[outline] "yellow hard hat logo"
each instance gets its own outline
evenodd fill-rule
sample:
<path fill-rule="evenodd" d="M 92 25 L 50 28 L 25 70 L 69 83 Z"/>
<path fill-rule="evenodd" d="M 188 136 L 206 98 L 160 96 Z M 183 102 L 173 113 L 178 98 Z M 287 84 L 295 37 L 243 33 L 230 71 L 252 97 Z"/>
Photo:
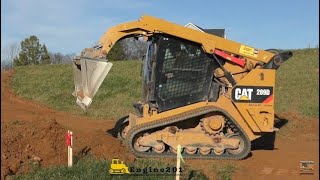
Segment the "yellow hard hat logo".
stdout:
<path fill-rule="evenodd" d="M 120 159 L 112 159 L 112 160 L 109 171 L 110 174 L 126 174 L 124 173 L 130 174 L 130 171 L 129 171 L 127 166 L 123 163 L 123 161 L 118 160 Z"/>

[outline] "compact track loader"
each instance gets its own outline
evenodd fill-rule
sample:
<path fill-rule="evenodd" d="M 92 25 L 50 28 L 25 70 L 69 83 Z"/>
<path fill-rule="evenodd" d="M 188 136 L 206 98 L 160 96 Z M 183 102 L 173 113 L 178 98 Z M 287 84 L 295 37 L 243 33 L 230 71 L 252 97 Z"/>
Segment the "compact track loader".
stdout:
<path fill-rule="evenodd" d="M 118 25 L 108 30 L 101 38 L 98 46 L 84 49 L 79 57 L 74 59 L 75 81 L 75 90 L 73 95 L 77 97 L 77 102 L 85 111 L 91 103 L 93 97 L 112 66 L 107 60 L 106 56 L 115 43 L 121 39 L 128 37 L 136 37 L 141 36 L 148 40 L 149 44 L 143 66 L 143 95 L 142 100 L 134 104 L 135 112 L 117 122 L 116 127 L 118 131 L 118 136 L 137 157 L 168 157 L 175 156 L 177 144 L 180 144 L 185 158 L 241 159 L 245 158 L 251 150 L 251 142 L 266 133 L 275 132 L 274 122 L 275 73 L 280 64 L 292 57 L 292 52 L 288 51 L 282 52 L 273 49 L 263 50 L 229 40 L 149 16 L 142 16 L 139 20 Z"/>

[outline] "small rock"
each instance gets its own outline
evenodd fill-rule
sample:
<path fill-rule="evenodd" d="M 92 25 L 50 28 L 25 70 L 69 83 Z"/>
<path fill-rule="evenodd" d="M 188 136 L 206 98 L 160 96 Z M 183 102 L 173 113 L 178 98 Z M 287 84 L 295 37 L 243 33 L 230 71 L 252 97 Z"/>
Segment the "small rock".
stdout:
<path fill-rule="evenodd" d="M 8 157 L 7 156 L 3 154 L 3 156 L 2 154 L 3 159 L 8 159 Z"/>
<path fill-rule="evenodd" d="M 36 161 L 40 162 L 42 159 L 39 157 L 33 155 L 32 158 L 35 162 Z"/>
<path fill-rule="evenodd" d="M 31 146 L 28 144 L 27 145 L 25 149 L 25 151 L 28 151 Z"/>
<path fill-rule="evenodd" d="M 20 160 L 14 159 L 11 163 L 10 165 L 9 163 L 9 171 L 10 169 L 13 173 L 14 174 L 18 171 L 21 165 L 21 164 Z"/>

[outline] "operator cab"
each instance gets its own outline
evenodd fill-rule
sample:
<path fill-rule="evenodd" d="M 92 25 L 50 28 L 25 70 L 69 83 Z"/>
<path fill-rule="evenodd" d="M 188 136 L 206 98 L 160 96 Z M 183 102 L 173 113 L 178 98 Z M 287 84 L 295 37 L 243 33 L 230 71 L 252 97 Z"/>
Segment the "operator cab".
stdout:
<path fill-rule="evenodd" d="M 136 103 L 134 106 L 139 114 L 137 115 L 142 115 L 143 105 L 144 103 L 148 103 L 149 107 L 157 109 L 158 112 L 161 112 L 206 100 L 216 101 L 218 97 L 219 87 L 213 80 L 213 70 L 219 67 L 212 58 L 210 54 L 205 53 L 201 46 L 199 44 L 175 37 L 161 34 L 162 35 L 155 35 L 150 37 L 147 52 L 143 63 L 143 102 Z"/>

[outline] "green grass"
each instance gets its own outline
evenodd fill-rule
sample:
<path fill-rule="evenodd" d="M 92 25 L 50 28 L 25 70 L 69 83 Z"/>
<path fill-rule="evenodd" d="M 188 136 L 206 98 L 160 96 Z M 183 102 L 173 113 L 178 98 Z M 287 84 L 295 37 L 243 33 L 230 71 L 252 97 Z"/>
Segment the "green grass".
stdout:
<path fill-rule="evenodd" d="M 226 166 L 225 166 L 222 168 L 218 170 L 217 174 L 220 179 L 225 180 L 231 180 L 232 178 L 233 173 L 235 173 L 237 169 L 236 168 L 236 167 L 232 165 L 228 165 Z"/>
<path fill-rule="evenodd" d="M 17 95 L 34 100 L 38 101 L 56 109 L 97 118 L 112 119 L 118 119 L 133 111 L 132 104 L 140 99 L 142 90 L 140 72 L 140 61 L 118 61 L 113 63 L 113 67 L 98 91 L 89 109 L 85 113 L 75 102 L 76 98 L 71 95 L 74 89 L 73 80 L 73 70 L 71 65 L 41 65 L 20 67 L 16 68 L 16 73 L 13 78 L 14 90 Z"/>
<path fill-rule="evenodd" d="M 173 162 L 165 162 L 161 160 L 147 160 L 139 159 L 133 163 L 128 164 L 124 162 L 129 168 L 134 167 L 135 171 L 130 174 L 116 175 L 109 175 L 110 161 L 100 160 L 95 159 L 90 156 L 82 159 L 76 163 L 73 167 L 69 168 L 65 166 L 59 166 L 48 168 L 40 168 L 34 167 L 32 172 L 26 175 L 17 175 L 12 177 L 12 179 L 17 180 L 24 179 L 22 180 L 55 179 L 63 180 L 84 179 L 116 179 L 132 179 L 147 180 L 175 179 L 175 174 L 171 169 L 171 173 L 161 173 L 161 175 L 156 172 L 150 172 L 149 167 L 160 169 L 163 168 L 167 171 L 167 167 L 171 168 L 175 166 Z M 188 167 L 182 167 L 182 174 L 179 179 L 209 179 L 200 171 L 196 171 L 192 170 Z M 138 168 L 141 169 L 141 173 L 136 172 Z"/>
<path fill-rule="evenodd" d="M 304 116 L 311 117 L 319 118 L 319 49 L 305 49 L 301 50 L 293 50 L 293 57 L 279 67 L 277 71 L 276 81 L 275 104 L 275 109 L 276 113 L 283 112 L 298 112 Z"/>
<path fill-rule="evenodd" d="M 232 175 L 239 169 L 236 166 L 230 163 L 220 163 L 216 164 L 213 164 L 212 167 L 213 171 L 217 174 L 217 177 L 216 178 L 220 180 L 230 180 L 232 179 Z"/>
<path fill-rule="evenodd" d="M 113 67 L 97 93 L 92 103 L 87 112 L 83 112 L 75 103 L 75 98 L 70 94 L 74 91 L 73 80 L 73 73 L 71 65 L 43 65 L 20 67 L 16 69 L 16 74 L 13 79 L 15 92 L 20 96 L 32 99 L 40 102 L 56 109 L 78 114 L 86 115 L 91 117 L 116 120 L 124 116 L 133 111 L 132 104 L 140 99 L 142 90 L 140 72 L 140 61 L 115 61 Z M 283 112 L 290 112 L 294 111 L 308 117 L 319 117 L 319 49 L 304 49 L 302 50 L 294 50 L 294 56 L 289 61 L 284 63 L 277 71 L 275 99 L 275 109 L 276 113 Z"/>

